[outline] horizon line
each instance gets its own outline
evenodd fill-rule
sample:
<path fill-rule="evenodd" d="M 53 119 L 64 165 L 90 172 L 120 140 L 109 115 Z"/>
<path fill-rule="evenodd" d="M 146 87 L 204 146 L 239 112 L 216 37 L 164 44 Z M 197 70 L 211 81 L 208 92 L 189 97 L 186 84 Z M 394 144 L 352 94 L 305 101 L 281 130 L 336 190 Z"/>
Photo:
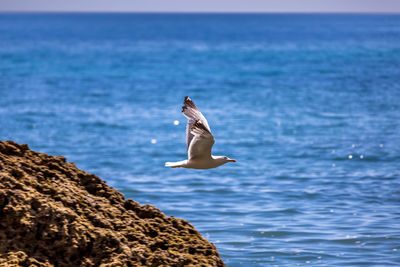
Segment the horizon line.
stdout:
<path fill-rule="evenodd" d="M 259 15 L 290 14 L 319 15 L 317 14 L 326 15 L 400 15 L 400 11 L 393 12 L 385 11 L 322 11 L 120 11 L 116 10 L 112 11 L 104 11 L 96 10 L 92 11 L 78 10 L 64 11 L 48 10 L 38 11 L 40 10 L 26 11 L 0 10 L 0 14 L 217 14 L 226 15 L 233 14 L 250 14 Z"/>

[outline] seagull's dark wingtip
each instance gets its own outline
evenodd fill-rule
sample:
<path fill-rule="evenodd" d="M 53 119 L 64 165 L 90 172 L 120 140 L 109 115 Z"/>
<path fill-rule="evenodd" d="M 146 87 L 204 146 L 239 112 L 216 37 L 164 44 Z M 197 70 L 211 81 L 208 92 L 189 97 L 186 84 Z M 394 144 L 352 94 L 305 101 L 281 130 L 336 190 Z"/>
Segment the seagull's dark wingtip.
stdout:
<path fill-rule="evenodd" d="M 196 105 L 193 102 L 188 96 L 185 96 L 183 108 L 182 106 L 182 112 L 188 108 L 197 109 Z"/>
<path fill-rule="evenodd" d="M 185 104 L 192 101 L 191 100 L 188 96 L 187 96 L 185 96 L 184 101 Z"/>
<path fill-rule="evenodd" d="M 184 110 L 187 109 L 187 105 L 190 104 L 190 100 L 191 101 L 189 97 L 187 96 L 185 96 L 184 101 L 184 105 L 182 107 L 182 112 L 186 111 Z"/>

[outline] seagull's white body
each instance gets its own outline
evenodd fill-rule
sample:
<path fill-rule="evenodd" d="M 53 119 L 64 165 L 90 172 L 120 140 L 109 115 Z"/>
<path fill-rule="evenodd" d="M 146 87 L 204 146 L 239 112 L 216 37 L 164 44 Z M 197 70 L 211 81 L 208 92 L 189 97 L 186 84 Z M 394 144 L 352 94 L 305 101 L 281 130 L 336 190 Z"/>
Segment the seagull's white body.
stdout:
<path fill-rule="evenodd" d="M 214 142 L 214 138 L 211 132 L 210 128 L 206 119 L 190 98 L 186 96 L 184 100 L 184 105 L 182 108 L 182 112 L 188 120 L 186 131 L 186 140 L 188 156 L 187 160 L 176 162 L 166 162 L 164 166 L 175 168 L 180 167 L 198 169 L 206 169 L 215 168 L 229 162 L 236 162 L 236 160 L 223 156 L 212 156 L 211 151 Z"/>

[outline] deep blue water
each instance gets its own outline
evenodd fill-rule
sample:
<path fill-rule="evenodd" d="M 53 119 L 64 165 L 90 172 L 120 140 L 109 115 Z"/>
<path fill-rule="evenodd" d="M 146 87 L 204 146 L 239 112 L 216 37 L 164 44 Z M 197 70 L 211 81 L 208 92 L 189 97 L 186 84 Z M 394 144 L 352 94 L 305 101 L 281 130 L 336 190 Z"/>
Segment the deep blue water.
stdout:
<path fill-rule="evenodd" d="M 130 198 L 157 206 L 168 215 L 188 219 L 205 237 L 214 242 L 227 266 L 399 266 L 400 259 L 400 15 L 257 15 L 187 14 L 0 14 L 0 139 L 28 143 L 32 149 L 56 155 L 63 155 L 83 169 L 96 174 Z M 231 156 L 239 161 L 211 170 L 166 169 L 163 162 L 185 159 L 185 121 L 180 108 L 185 95 L 189 95 L 206 116 L 216 139 L 214 154 Z"/>

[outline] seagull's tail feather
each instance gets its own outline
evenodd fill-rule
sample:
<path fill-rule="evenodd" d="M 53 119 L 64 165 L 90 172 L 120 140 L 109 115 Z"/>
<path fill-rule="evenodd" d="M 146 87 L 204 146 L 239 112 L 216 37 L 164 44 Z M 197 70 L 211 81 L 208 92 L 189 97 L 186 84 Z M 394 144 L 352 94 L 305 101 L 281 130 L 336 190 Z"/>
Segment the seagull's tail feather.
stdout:
<path fill-rule="evenodd" d="M 165 167 L 177 168 L 180 167 L 186 167 L 187 161 L 188 160 L 182 160 L 184 161 L 174 162 L 165 162 Z"/>

